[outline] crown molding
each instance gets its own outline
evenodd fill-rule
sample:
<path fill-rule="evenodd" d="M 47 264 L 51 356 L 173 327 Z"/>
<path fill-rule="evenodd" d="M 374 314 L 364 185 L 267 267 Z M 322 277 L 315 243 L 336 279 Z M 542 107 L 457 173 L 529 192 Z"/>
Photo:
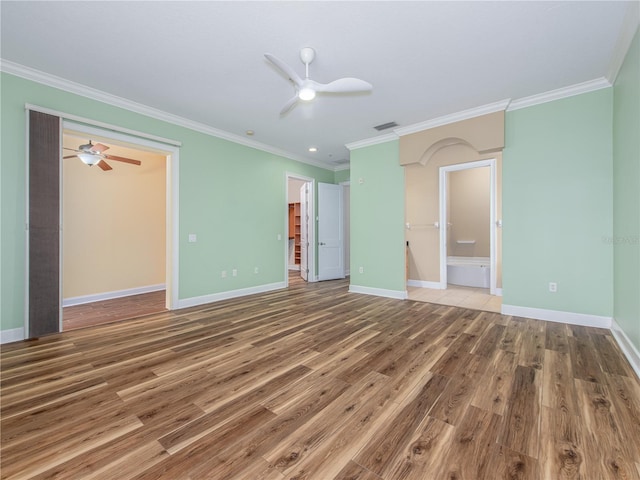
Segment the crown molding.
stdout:
<path fill-rule="evenodd" d="M 507 99 L 395 129 L 390 133 L 345 144 L 347 149 L 351 150 L 388 142 L 405 135 L 503 110 L 512 111 L 613 86 L 609 78 L 614 78 L 618 72 L 638 26 L 638 7 L 635 3 L 630 6 L 625 19 L 624 29 L 619 38 L 614 58 L 608 76 L 511 101 Z M 136 113 L 208 135 L 330 171 L 337 171 L 349 168 L 349 164 L 334 167 L 321 162 L 296 155 L 290 152 L 237 135 L 117 96 L 0 58 L 0 71 Z"/>
<path fill-rule="evenodd" d="M 399 138 L 397 134 L 393 133 L 390 133 L 382 135 L 349 143 L 345 145 L 347 149 L 352 150 L 374 145 L 388 142 Z"/>
<path fill-rule="evenodd" d="M 436 118 L 411 125 L 394 129 L 394 131 L 398 136 L 402 136 L 449 124 L 504 110 L 508 107 L 511 99 L 507 99 L 492 103 Z"/>
<path fill-rule="evenodd" d="M 606 78 L 602 77 L 597 79 L 584 82 L 577 84 L 522 98 L 512 101 L 506 111 L 512 111 L 565 98 L 606 88 L 613 86 Z"/>
<path fill-rule="evenodd" d="M 630 3 L 627 9 L 619 35 L 612 56 L 606 78 L 613 85 L 630 47 L 633 39 L 640 25 L 640 2 L 635 1 Z"/>
<path fill-rule="evenodd" d="M 353 142 L 346 145 L 349 150 L 386 142 L 410 134 L 464 120 L 504 110 L 511 111 L 594 91 L 613 86 L 606 77 L 602 77 L 597 79 L 518 99 L 514 100 L 508 99 L 436 118 L 404 127 L 393 129 L 394 133 Z"/>
<path fill-rule="evenodd" d="M 105 92 L 13 62 L 0 58 L 0 71 L 48 86 L 139 114 L 205 134 L 296 161 L 331 171 L 332 167 L 321 162 L 302 157 L 278 148 L 252 140 L 194 121 Z"/>

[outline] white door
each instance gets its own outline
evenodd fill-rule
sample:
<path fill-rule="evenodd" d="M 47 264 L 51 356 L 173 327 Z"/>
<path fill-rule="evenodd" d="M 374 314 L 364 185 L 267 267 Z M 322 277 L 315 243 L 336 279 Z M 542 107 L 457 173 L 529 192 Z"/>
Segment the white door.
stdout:
<path fill-rule="evenodd" d="M 343 236 L 343 189 L 341 185 L 318 183 L 318 280 L 327 280 L 345 278 Z"/>
<path fill-rule="evenodd" d="M 309 205 L 308 197 L 309 193 L 308 183 L 305 183 L 300 189 L 300 211 L 301 215 L 300 228 L 300 276 L 306 281 L 308 281 L 308 233 L 309 215 L 308 211 Z"/>

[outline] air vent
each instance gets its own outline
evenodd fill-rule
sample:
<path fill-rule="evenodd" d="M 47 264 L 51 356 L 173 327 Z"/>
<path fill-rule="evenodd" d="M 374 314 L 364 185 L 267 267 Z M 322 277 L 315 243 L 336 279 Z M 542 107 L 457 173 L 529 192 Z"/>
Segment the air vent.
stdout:
<path fill-rule="evenodd" d="M 395 122 L 389 122 L 373 127 L 377 130 L 380 131 L 395 127 L 396 127 L 399 125 Z"/>

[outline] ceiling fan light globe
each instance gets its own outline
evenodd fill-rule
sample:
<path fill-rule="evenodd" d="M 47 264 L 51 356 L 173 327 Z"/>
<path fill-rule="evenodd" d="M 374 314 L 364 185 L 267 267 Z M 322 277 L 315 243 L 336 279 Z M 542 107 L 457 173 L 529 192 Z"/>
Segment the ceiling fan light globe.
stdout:
<path fill-rule="evenodd" d="M 101 158 L 99 155 L 95 155 L 87 153 L 80 153 L 77 155 L 81 160 L 81 161 L 87 165 L 92 166 L 100 162 Z"/>
<path fill-rule="evenodd" d="M 298 98 L 301 100 L 305 101 L 309 101 L 314 99 L 316 95 L 316 91 L 313 89 L 309 87 L 304 87 L 299 90 L 298 94 Z"/>

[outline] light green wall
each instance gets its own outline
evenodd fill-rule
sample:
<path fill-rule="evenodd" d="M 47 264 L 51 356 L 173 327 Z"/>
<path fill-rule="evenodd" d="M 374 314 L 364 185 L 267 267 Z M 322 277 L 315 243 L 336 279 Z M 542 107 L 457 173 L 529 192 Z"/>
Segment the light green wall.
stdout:
<path fill-rule="evenodd" d="M 24 323 L 25 243 L 25 103 L 32 104 L 150 134 L 181 141 L 179 183 L 179 298 L 183 299 L 284 281 L 286 226 L 285 172 L 295 173 L 329 183 L 334 183 L 334 172 L 311 166 L 191 130 L 3 73 L 1 79 L 1 232 L 1 289 L 0 326 L 2 330 L 22 327 Z M 186 243 L 188 233 L 197 233 L 198 243 Z M 225 268 L 230 274 L 223 280 L 220 273 Z M 231 277 L 230 271 L 238 268 L 238 277 Z M 253 273 L 255 265 L 259 267 L 259 275 Z"/>
<path fill-rule="evenodd" d="M 614 317 L 636 348 L 640 350 L 640 120 L 640 32 L 637 31 L 614 86 L 613 131 L 613 189 L 614 225 L 612 242 L 614 254 Z"/>
<path fill-rule="evenodd" d="M 350 280 L 352 285 L 404 292 L 406 288 L 405 283 L 404 191 L 404 170 L 399 164 L 399 140 L 357 149 L 351 152 L 350 166 L 351 170 L 351 243 Z M 359 273 L 360 266 L 364 268 L 364 273 Z"/>
<path fill-rule="evenodd" d="M 350 179 L 350 170 L 348 169 L 346 170 L 340 170 L 335 172 L 334 177 L 334 183 L 337 184 L 351 180 Z"/>
<path fill-rule="evenodd" d="M 503 304 L 603 316 L 613 316 L 613 247 L 606 241 L 613 233 L 612 216 L 612 88 L 597 91 L 510 112 L 506 116 L 503 170 Z M 549 293 L 548 282 L 557 282 L 558 293 Z"/>

